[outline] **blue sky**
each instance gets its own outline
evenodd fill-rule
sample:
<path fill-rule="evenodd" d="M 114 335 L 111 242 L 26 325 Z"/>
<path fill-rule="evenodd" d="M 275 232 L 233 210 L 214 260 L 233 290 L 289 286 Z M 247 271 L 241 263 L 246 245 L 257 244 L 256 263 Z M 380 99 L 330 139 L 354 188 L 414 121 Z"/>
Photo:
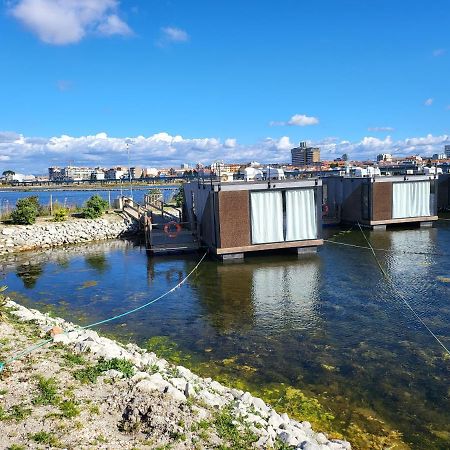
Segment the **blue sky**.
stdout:
<path fill-rule="evenodd" d="M 0 17 L 0 47 L 3 53 L 0 80 L 0 167 L 41 173 L 49 165 L 66 163 L 104 165 L 125 163 L 124 144 L 129 137 L 136 164 L 163 166 L 219 160 L 289 161 L 289 148 L 302 139 L 321 146 L 325 158 L 332 158 L 346 151 L 356 158 L 374 158 L 379 151 L 428 154 L 442 150 L 450 135 L 450 3 L 446 0 L 421 1 L 381 0 L 182 1 L 90 0 L 4 0 Z"/>

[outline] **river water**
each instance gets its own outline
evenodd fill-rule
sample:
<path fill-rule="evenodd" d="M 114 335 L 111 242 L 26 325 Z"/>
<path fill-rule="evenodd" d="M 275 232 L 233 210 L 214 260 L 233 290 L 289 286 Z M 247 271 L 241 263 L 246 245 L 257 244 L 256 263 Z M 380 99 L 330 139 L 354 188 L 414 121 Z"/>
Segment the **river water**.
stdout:
<path fill-rule="evenodd" d="M 446 346 L 450 347 L 450 222 L 440 221 L 433 229 L 400 229 L 384 232 L 366 232 L 373 246 L 387 251 L 377 251 L 380 262 L 394 281 L 394 290 L 387 284 L 370 252 L 365 249 L 326 243 L 317 255 L 299 257 L 288 254 L 250 256 L 243 263 L 225 264 L 208 259 L 185 285 L 151 307 L 119 321 L 101 327 L 101 331 L 127 342 L 132 341 L 158 351 L 160 355 L 193 368 L 202 374 L 252 391 L 295 417 L 309 419 L 314 425 L 350 439 L 356 449 L 410 448 L 450 449 L 450 358 L 407 308 L 399 296 L 403 296 Z M 175 285 L 194 267 L 200 255 L 149 258 L 138 242 L 112 241 L 10 257 L 2 260 L 3 284 L 8 285 L 10 295 L 19 302 L 85 324 L 129 310 L 163 293 Z M 331 229 L 330 240 L 354 245 L 366 246 L 360 231 Z"/>

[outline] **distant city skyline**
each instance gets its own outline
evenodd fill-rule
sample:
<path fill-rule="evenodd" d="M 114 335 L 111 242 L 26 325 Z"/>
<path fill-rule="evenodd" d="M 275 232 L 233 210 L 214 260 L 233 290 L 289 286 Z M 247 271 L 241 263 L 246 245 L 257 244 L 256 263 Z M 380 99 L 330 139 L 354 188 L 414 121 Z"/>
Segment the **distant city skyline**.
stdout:
<path fill-rule="evenodd" d="M 92 0 L 8 0 L 0 5 L 0 32 L 3 66 L 0 76 L 0 168 L 35 173 L 44 172 L 49 165 L 126 164 L 126 139 L 132 139 L 132 164 L 153 166 L 206 163 L 219 159 L 240 162 L 255 160 L 273 162 L 290 161 L 290 150 L 303 140 L 320 148 L 323 159 L 332 159 L 346 153 L 353 159 L 374 159 L 378 153 L 433 155 L 450 143 L 450 45 L 447 20 L 450 10 L 448 0 L 431 2 L 335 0 L 262 2 L 256 0 L 219 2 L 174 0 L 167 2 Z"/>

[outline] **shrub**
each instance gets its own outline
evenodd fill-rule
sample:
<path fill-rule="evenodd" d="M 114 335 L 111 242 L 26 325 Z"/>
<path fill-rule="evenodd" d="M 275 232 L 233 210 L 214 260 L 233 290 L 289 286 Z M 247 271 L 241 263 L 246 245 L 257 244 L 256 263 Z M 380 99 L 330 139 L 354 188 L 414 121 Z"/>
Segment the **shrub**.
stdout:
<path fill-rule="evenodd" d="M 176 194 L 174 195 L 173 199 L 175 202 L 177 207 L 181 207 L 183 205 L 184 199 L 184 189 L 182 185 L 178 190 Z"/>
<path fill-rule="evenodd" d="M 69 210 L 65 208 L 61 208 L 61 209 L 56 210 L 53 217 L 53 221 L 56 222 L 62 222 L 67 220 L 69 212 Z"/>
<path fill-rule="evenodd" d="M 83 209 L 83 217 L 89 219 L 96 219 L 101 217 L 108 207 L 108 202 L 98 195 L 93 195 L 86 203 Z"/>
<path fill-rule="evenodd" d="M 36 219 L 42 209 L 37 196 L 32 196 L 30 197 L 26 197 L 18 200 L 16 204 L 16 208 L 11 214 L 11 219 L 14 224 L 30 225 L 35 223 Z"/>

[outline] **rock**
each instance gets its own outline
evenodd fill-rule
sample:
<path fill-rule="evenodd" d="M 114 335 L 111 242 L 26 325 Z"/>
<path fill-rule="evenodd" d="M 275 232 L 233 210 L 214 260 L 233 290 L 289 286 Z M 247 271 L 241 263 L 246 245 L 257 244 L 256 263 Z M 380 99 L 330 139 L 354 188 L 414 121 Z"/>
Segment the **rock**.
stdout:
<path fill-rule="evenodd" d="M 58 326 L 53 326 L 48 332 L 48 333 L 51 337 L 55 337 L 55 336 L 63 333 L 64 332 L 63 329 Z"/>
<path fill-rule="evenodd" d="M 272 426 L 274 429 L 278 429 L 284 422 L 280 415 L 274 411 L 272 411 L 270 415 L 268 420 L 268 424 Z"/>
<path fill-rule="evenodd" d="M 298 448 L 302 450 L 321 450 L 320 446 L 316 444 L 309 441 L 303 441 Z"/>
<path fill-rule="evenodd" d="M 328 441 L 327 437 L 322 433 L 316 433 L 314 437 L 319 444 L 326 444 Z"/>
<path fill-rule="evenodd" d="M 159 373 L 152 374 L 149 379 L 145 379 L 138 382 L 135 386 L 136 389 L 140 391 L 149 393 L 155 391 L 163 392 L 168 390 L 168 388 L 172 386 L 165 380 L 163 378 Z"/>
<path fill-rule="evenodd" d="M 121 372 L 114 369 L 110 369 L 110 370 L 104 372 L 104 376 L 114 379 L 119 378 L 123 378 L 124 376 L 125 375 Z"/>
<path fill-rule="evenodd" d="M 142 380 L 152 378 L 149 376 L 151 375 L 146 372 L 137 371 L 131 379 L 132 381 L 136 383 Z"/>
<path fill-rule="evenodd" d="M 330 443 L 337 444 L 341 446 L 341 448 L 345 449 L 346 450 L 351 450 L 351 446 L 349 442 L 337 439 L 331 439 L 329 444 L 327 445 L 330 445 Z"/>
<path fill-rule="evenodd" d="M 59 333 L 53 337 L 53 342 L 56 343 L 61 343 L 65 345 L 67 345 L 70 343 L 70 339 L 68 335 L 64 333 Z"/>

